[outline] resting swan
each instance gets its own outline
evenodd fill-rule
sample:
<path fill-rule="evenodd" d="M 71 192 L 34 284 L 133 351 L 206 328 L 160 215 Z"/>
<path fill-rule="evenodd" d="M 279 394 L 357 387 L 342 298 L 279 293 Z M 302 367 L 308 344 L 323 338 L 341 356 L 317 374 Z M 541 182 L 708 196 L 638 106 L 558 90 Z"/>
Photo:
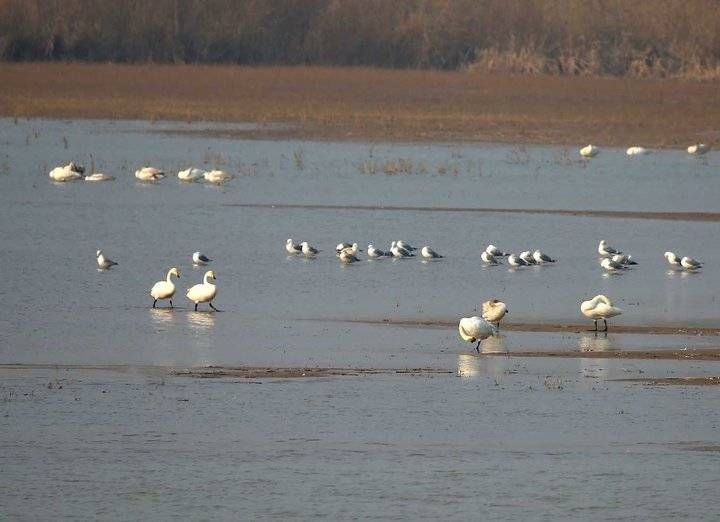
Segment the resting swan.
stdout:
<path fill-rule="evenodd" d="M 463 318 L 460 320 L 458 328 L 460 337 L 467 342 L 478 342 L 475 348 L 478 353 L 480 352 L 479 348 L 481 341 L 497 333 L 496 327 L 481 317 L 474 316 L 469 318 Z"/>
<path fill-rule="evenodd" d="M 582 314 L 589 318 L 593 319 L 595 326 L 595 331 L 598 331 L 597 320 L 602 319 L 605 325 L 605 332 L 608 328 L 606 319 L 622 314 L 622 310 L 614 306 L 609 298 L 601 294 L 599 294 L 590 300 L 582 302 L 580 308 Z"/>

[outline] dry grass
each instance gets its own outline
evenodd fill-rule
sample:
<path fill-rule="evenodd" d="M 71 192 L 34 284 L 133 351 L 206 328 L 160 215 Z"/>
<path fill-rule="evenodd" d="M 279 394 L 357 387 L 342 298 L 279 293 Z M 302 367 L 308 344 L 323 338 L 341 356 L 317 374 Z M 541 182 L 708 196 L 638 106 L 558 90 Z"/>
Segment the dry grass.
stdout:
<path fill-rule="evenodd" d="M 699 141 L 714 143 L 720 136 L 720 89 L 718 83 L 668 79 L 639 79 L 494 76 L 468 72 L 401 71 L 351 68 L 271 67 L 255 68 L 230 66 L 53 64 L 0 64 L 0 115 L 12 117 L 96 118 L 198 121 L 202 120 L 292 124 L 290 128 L 269 127 L 257 134 L 268 136 L 294 135 L 320 139 L 354 139 L 468 141 L 618 145 L 642 144 L 648 146 L 680 147 Z"/>

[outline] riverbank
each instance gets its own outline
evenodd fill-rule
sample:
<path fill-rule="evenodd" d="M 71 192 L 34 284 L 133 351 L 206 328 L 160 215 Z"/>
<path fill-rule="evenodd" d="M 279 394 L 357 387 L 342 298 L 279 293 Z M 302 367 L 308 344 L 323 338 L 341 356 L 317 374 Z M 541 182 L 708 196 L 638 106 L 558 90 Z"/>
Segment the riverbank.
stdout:
<path fill-rule="evenodd" d="M 49 63 L 0 64 L 3 88 L 0 94 L 0 117 L 88 118 L 244 122 L 259 124 L 261 128 L 238 131 L 241 138 L 268 138 L 297 137 L 320 140 L 352 140 L 539 143 L 575 146 L 593 143 L 602 146 L 626 146 L 639 144 L 650 147 L 683 148 L 694 142 L 714 143 L 720 136 L 720 91 L 716 83 L 668 79 L 657 80 L 583 77 L 489 76 L 477 73 L 347 68 L 291 67 L 263 67 Z"/>

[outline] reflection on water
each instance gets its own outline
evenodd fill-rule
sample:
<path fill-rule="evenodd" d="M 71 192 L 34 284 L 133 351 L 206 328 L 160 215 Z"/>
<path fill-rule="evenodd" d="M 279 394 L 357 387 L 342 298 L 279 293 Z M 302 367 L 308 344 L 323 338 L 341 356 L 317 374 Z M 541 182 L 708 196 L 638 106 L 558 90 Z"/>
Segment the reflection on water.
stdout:
<path fill-rule="evenodd" d="M 187 313 L 188 323 L 193 330 L 199 333 L 207 331 L 215 326 L 216 318 L 215 319 L 216 313 L 214 312 L 191 311 Z"/>
<path fill-rule="evenodd" d="M 492 336 L 482 341 L 480 348 L 482 353 L 506 353 L 507 349 L 505 345 L 505 337 L 499 335 L 497 336 Z"/>
<path fill-rule="evenodd" d="M 175 313 L 173 309 L 167 308 L 150 308 L 149 312 L 153 325 L 159 328 L 169 326 L 173 324 L 175 319 Z"/>
<path fill-rule="evenodd" d="M 478 357 L 468 354 L 459 354 L 457 364 L 457 375 L 460 377 L 477 377 L 480 373 L 480 360 Z"/>
<path fill-rule="evenodd" d="M 499 357 L 483 357 L 471 354 L 459 354 L 457 361 L 457 376 L 465 378 L 475 378 L 484 375 L 493 376 L 498 382 L 507 372 L 508 359 Z"/>
<path fill-rule="evenodd" d="M 600 333 L 588 334 L 582 334 L 578 341 L 578 347 L 580 351 L 606 351 L 612 349 L 611 343 L 607 336 L 607 333 L 599 332 Z"/>

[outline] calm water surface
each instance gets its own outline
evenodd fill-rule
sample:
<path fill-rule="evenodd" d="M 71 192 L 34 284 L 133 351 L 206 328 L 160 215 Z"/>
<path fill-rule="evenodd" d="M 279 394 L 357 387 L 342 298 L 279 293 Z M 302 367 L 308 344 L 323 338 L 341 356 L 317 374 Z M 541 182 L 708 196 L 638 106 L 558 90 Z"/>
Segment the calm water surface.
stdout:
<path fill-rule="evenodd" d="M 451 328 L 413 328 L 375 324 L 385 319 L 447 322 L 475 313 L 480 302 L 497 295 L 509 304 L 513 322 L 579 323 L 579 301 L 601 292 L 610 295 L 626 311 L 615 324 L 719 326 L 718 223 L 467 212 L 250 207 L 244 204 L 484 208 L 519 208 L 718 212 L 720 161 L 715 153 L 697 159 L 675 150 L 629 159 L 619 150 L 605 150 L 592 161 L 579 161 L 574 148 L 473 145 L 329 143 L 236 140 L 204 132 L 206 124 L 0 120 L 0 258 L 4 312 L 0 316 L 0 363 L 167 366 L 220 365 L 369 367 L 384 368 L 431 367 L 451 370 L 450 375 L 246 382 L 161 377 L 147 368 L 134 375 L 105 372 L 18 370 L 2 372 L 2 511 L 16 518 L 122 518 L 188 516 L 195 519 L 273 516 L 279 518 L 458 518 L 546 519 L 715 518 L 717 447 L 716 389 L 656 388 L 607 380 L 630 376 L 717 375 L 714 363 L 595 360 L 513 360 L 476 357 Z M 669 349 L 717 346 L 717 337 L 619 335 L 510 332 L 489 341 L 492 349 Z M 385 260 L 341 267 L 331 251 L 340 240 L 386 247 L 396 238 L 429 245 L 447 257 L 434 263 Z M 227 169 L 239 176 L 223 187 L 180 183 L 172 176 L 155 185 L 137 183 L 132 172 L 146 163 L 173 172 L 191 165 Z M 204 270 L 191 267 L 190 254 L 199 249 L 215 259 L 221 313 L 192 312 L 183 290 L 201 280 Z M 483 268 L 478 254 L 490 242 L 509 252 L 540 248 L 559 259 L 557 265 L 512 271 L 506 266 Z M 46 172 L 73 159 L 119 178 L 109 183 L 52 184 Z M 606 277 L 599 268 L 595 249 L 600 238 L 632 254 L 641 265 L 621 275 Z M 174 264 L 182 269 L 175 310 L 150 310 L 149 288 Z M 705 260 L 708 266 L 698 274 L 669 272 L 661 253 L 669 249 Z M 285 256 L 286 238 L 309 241 L 324 252 L 315 261 Z M 121 264 L 108 272 L 95 271 L 94 253 L 99 247 Z M 63 380 L 63 390 L 46 385 Z M 225 132 L 238 126 L 212 126 Z"/>

